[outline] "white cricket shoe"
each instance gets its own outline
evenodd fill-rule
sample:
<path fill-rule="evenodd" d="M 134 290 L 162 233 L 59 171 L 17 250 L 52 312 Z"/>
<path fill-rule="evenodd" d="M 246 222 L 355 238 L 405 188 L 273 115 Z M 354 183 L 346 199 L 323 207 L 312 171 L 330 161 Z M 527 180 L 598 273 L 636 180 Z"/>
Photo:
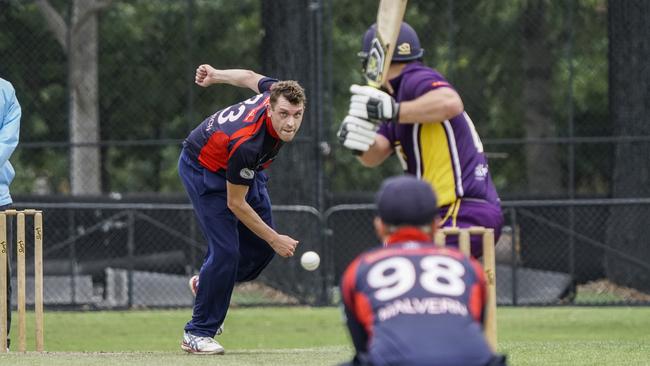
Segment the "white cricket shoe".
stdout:
<path fill-rule="evenodd" d="M 191 334 L 187 332 L 184 332 L 183 342 L 181 344 L 181 348 L 186 352 L 192 354 L 205 355 L 220 354 L 224 354 L 225 350 L 217 341 L 210 337 L 206 337 L 196 336 Z"/>

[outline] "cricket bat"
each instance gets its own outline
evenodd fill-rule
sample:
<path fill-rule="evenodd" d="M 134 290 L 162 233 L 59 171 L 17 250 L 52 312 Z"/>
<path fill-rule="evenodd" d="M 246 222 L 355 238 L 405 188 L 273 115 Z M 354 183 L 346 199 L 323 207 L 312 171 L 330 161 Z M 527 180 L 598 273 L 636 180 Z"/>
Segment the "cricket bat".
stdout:
<path fill-rule="evenodd" d="M 407 0 L 380 0 L 377 16 L 377 30 L 369 51 L 365 74 L 368 85 L 378 88 L 382 85 L 386 78 L 396 44 L 407 3 Z"/>

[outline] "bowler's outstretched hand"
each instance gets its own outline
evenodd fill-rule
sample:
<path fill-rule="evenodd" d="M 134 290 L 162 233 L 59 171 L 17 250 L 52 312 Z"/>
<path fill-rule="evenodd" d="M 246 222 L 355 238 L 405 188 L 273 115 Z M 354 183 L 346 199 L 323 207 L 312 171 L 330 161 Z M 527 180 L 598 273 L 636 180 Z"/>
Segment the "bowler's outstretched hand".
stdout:
<path fill-rule="evenodd" d="M 294 254 L 297 246 L 299 242 L 290 237 L 286 235 L 278 235 L 277 239 L 269 243 L 274 250 L 277 254 L 283 257 L 292 257 Z"/>
<path fill-rule="evenodd" d="M 215 81 L 211 75 L 216 71 L 213 67 L 207 64 L 202 65 L 198 66 L 195 76 L 195 83 L 200 86 L 205 87 L 212 85 Z"/>

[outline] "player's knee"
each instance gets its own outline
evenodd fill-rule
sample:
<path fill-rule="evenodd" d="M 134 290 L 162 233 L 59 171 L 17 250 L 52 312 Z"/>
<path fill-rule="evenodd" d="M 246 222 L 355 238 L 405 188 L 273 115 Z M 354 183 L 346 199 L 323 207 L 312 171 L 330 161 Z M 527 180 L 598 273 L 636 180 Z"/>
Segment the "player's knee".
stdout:
<path fill-rule="evenodd" d="M 237 263 L 239 260 L 240 254 L 237 248 L 225 247 L 227 248 L 220 248 L 217 250 L 212 250 L 210 254 L 205 263 L 209 267 L 220 267 L 225 265 Z"/>
<path fill-rule="evenodd" d="M 237 282 L 245 282 L 255 280 L 268 265 L 274 257 L 274 252 L 272 252 L 267 255 L 262 255 L 258 256 L 255 260 L 242 260 L 239 265 L 237 277 Z"/>

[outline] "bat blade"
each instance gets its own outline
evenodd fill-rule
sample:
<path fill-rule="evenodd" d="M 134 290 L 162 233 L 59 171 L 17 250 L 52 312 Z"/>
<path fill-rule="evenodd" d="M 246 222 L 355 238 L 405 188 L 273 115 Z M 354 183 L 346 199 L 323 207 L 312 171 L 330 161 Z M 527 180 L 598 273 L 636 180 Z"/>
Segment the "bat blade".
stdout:
<path fill-rule="evenodd" d="M 377 31 L 375 37 L 372 41 L 368 56 L 368 61 L 366 67 L 365 75 L 368 85 L 378 88 L 382 85 L 386 78 L 399 33 L 400 28 L 407 4 L 407 0 L 380 0 L 377 16 Z"/>

